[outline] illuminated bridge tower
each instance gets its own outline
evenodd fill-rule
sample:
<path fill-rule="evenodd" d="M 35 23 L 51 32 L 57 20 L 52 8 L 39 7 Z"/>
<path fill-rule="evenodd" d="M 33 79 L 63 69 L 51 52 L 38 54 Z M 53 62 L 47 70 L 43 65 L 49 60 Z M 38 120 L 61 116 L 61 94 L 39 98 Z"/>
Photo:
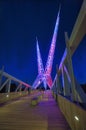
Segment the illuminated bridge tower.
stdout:
<path fill-rule="evenodd" d="M 60 9 L 59 7 L 59 12 L 58 13 L 55 27 L 52 40 L 50 48 L 48 57 L 45 68 L 45 73 L 47 85 L 48 85 L 50 89 L 52 86 L 52 81 L 51 74 L 53 62 L 55 49 L 56 45 L 57 32 L 58 32 L 59 21 L 60 17 L 59 18 L 60 13 Z"/>
<path fill-rule="evenodd" d="M 51 75 L 53 62 L 55 49 L 56 45 L 56 41 L 58 29 L 60 16 L 59 17 L 60 13 L 60 8 L 57 16 L 57 17 L 54 31 L 52 40 L 49 52 L 48 58 L 46 64 L 45 69 L 44 69 L 41 56 L 38 44 L 38 40 L 36 40 L 37 42 L 37 54 L 38 68 L 38 75 L 35 81 L 32 86 L 32 87 L 36 89 L 43 81 L 43 83 L 46 90 L 46 85 L 48 85 L 50 89 L 52 86 L 52 80 Z"/>
<path fill-rule="evenodd" d="M 44 87 L 46 90 L 46 80 L 44 74 L 44 69 L 41 56 L 38 42 L 38 39 L 36 37 L 36 42 L 37 52 L 37 56 L 38 70 L 38 75 L 34 83 L 33 84 L 33 88 L 37 88 L 43 81 Z"/>

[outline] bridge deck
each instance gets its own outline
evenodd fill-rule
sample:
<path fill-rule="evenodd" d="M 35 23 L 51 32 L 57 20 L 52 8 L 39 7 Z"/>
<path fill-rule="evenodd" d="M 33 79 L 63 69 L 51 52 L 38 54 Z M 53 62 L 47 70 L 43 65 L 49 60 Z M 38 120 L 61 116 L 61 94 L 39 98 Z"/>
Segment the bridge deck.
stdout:
<path fill-rule="evenodd" d="M 30 101 L 31 96 L 23 97 L 21 99 L 8 104 L 0 108 L 0 129 L 3 130 L 70 130 L 70 128 L 64 117 L 58 107 L 58 106 L 54 100 L 50 91 L 46 92 L 44 92 L 44 95 L 42 99 L 37 106 L 31 106 Z"/>

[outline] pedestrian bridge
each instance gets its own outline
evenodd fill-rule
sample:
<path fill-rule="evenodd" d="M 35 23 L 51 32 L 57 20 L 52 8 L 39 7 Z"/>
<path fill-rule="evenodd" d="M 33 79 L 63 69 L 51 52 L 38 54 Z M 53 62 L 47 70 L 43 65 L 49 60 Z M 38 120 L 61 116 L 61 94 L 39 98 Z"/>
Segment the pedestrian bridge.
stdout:
<path fill-rule="evenodd" d="M 19 99 L 12 101 L 11 101 L 0 108 L 0 129 L 3 130 L 20 130 L 18 129 L 25 130 L 58 130 L 70 130 L 70 128 L 66 120 L 52 96 L 52 92 L 50 91 L 39 92 L 35 91 L 26 96 L 24 96 Z M 31 101 L 34 96 L 36 97 L 39 94 L 41 94 L 41 99 L 40 97 L 37 105 L 36 105 L 33 103 Z"/>
<path fill-rule="evenodd" d="M 68 38 L 68 35 L 66 31 L 65 34 L 65 39 L 66 47 L 61 61 L 59 66 L 57 66 L 57 70 L 55 78 L 51 90 L 45 91 L 35 90 L 31 90 L 31 86 L 26 83 L 25 83 L 9 74 L 5 72 L 3 66 L 0 72 L 0 123 L 0 129 L 3 130 L 55 130 L 86 130 L 86 94 L 85 92 L 76 80 L 73 71 L 72 61 L 72 57 L 77 48 L 82 40 L 86 35 L 86 0 L 84 0 L 80 11 L 75 24 L 72 31 L 70 38 Z M 13 92 L 9 91 L 12 89 L 12 82 L 17 82 L 17 86 Z M 7 90 L 3 93 L 2 89 Z"/>

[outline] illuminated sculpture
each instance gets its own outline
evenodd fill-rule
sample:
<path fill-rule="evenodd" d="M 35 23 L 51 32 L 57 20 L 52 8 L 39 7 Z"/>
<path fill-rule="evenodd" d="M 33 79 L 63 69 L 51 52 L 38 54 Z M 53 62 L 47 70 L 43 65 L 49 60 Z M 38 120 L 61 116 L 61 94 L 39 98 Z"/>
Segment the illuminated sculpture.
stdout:
<path fill-rule="evenodd" d="M 41 56 L 40 52 L 37 38 L 36 37 L 36 41 L 37 45 L 36 43 L 37 47 L 37 55 L 38 69 L 38 75 L 33 85 L 33 88 L 37 88 L 43 81 L 43 83 L 46 90 L 46 80 L 44 74 L 44 69 Z"/>
<path fill-rule="evenodd" d="M 41 56 L 38 43 L 38 41 L 36 38 L 37 46 L 37 56 L 38 60 L 37 58 L 38 64 L 38 75 L 34 83 L 33 84 L 33 88 L 37 88 L 43 81 L 43 83 L 46 90 L 46 86 L 48 85 L 50 89 L 52 86 L 52 81 L 51 74 L 53 62 L 55 49 L 56 43 L 57 34 L 58 30 L 59 22 L 60 17 L 59 19 L 60 10 L 60 8 L 57 16 L 57 18 L 56 23 L 54 31 L 52 40 L 49 52 L 48 58 L 46 63 L 45 70 L 44 69 Z"/>

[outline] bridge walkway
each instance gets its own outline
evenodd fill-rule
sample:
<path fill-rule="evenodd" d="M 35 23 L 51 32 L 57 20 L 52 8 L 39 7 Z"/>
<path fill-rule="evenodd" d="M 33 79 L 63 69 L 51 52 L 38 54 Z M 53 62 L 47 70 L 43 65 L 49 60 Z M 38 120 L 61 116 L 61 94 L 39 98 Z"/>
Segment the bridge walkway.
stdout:
<path fill-rule="evenodd" d="M 63 115 L 58 107 L 58 106 L 54 99 L 53 99 L 51 91 L 47 91 L 45 92 L 44 92 L 42 100 L 37 104 L 39 105 L 33 106 L 31 104 L 31 99 L 33 95 L 29 95 L 20 99 L 9 103 L 1 107 L 0 108 L 0 130 L 70 130 L 70 128 Z"/>

